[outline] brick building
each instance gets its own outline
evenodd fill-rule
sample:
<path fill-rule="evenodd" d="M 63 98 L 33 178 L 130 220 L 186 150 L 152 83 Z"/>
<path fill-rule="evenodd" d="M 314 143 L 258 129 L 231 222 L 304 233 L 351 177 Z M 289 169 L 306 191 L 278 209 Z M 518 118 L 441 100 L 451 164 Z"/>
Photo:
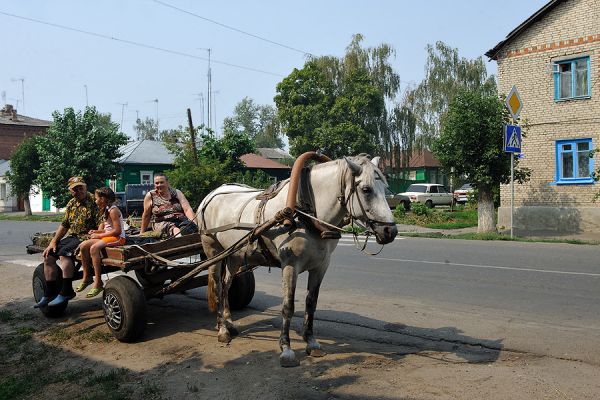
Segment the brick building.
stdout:
<path fill-rule="evenodd" d="M 38 134 L 44 134 L 52 122 L 19 115 L 12 105 L 6 104 L 0 111 L 0 212 L 23 210 L 23 200 L 19 199 L 12 195 L 9 184 L 6 178 L 6 173 L 9 169 L 10 164 L 9 160 L 17 146 L 25 139 Z"/>
<path fill-rule="evenodd" d="M 513 85 L 517 87 L 524 104 L 519 123 L 529 126 L 523 139 L 521 165 L 532 169 L 531 181 L 523 185 L 515 184 L 515 205 L 514 228 L 537 231 L 580 232 L 600 230 L 600 202 L 592 201 L 600 186 L 592 179 L 592 173 L 600 164 L 600 152 L 590 159 L 589 152 L 600 148 L 600 0 L 552 0 L 508 34 L 506 38 L 485 54 L 498 64 L 498 92 L 507 94 Z M 510 185 L 502 185 L 501 190 L 501 206 L 498 212 L 498 226 L 508 228 L 510 224 Z"/>
<path fill-rule="evenodd" d="M 45 133 L 51 122 L 43 120 L 32 118 L 17 114 L 17 110 L 11 105 L 7 104 L 0 111 L 0 159 L 8 160 L 18 145 L 26 138 L 32 137 L 34 135 Z"/>

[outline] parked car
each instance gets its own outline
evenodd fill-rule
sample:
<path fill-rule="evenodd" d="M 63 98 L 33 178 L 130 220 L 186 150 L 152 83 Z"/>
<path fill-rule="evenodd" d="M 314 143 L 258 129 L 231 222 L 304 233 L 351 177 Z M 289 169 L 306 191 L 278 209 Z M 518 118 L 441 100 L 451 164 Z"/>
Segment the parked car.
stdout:
<path fill-rule="evenodd" d="M 470 183 L 466 183 L 463 185 L 458 189 L 454 191 L 453 195 L 456 203 L 465 204 L 468 200 L 468 198 L 469 194 L 473 192 L 474 190 Z"/>
<path fill-rule="evenodd" d="M 399 204 L 403 204 L 405 209 L 408 210 L 410 207 L 410 201 L 407 197 L 400 194 L 395 194 L 390 190 L 387 187 L 385 191 L 386 199 L 390 208 L 391 209 L 395 209 Z"/>
<path fill-rule="evenodd" d="M 451 205 L 453 201 L 453 195 L 447 191 L 443 185 L 427 183 L 420 184 L 413 184 L 408 187 L 406 191 L 400 194 L 401 195 L 407 197 L 412 204 L 418 202 L 426 205 L 427 207 L 432 208 L 439 205 Z"/>

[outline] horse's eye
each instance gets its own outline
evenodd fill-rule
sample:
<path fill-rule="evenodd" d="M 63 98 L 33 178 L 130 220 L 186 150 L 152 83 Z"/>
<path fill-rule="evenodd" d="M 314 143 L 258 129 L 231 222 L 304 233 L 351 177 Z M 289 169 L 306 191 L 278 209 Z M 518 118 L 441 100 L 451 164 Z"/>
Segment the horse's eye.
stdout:
<path fill-rule="evenodd" d="M 373 191 L 373 189 L 369 186 L 365 186 L 361 188 L 363 192 L 363 193 L 367 194 L 371 194 Z"/>

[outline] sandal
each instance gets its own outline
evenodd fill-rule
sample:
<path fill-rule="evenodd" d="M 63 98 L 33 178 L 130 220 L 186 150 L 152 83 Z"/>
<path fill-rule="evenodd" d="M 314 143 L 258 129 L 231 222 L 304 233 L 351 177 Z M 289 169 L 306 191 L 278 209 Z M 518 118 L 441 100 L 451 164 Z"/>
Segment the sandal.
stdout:
<path fill-rule="evenodd" d="M 93 281 L 89 281 L 87 282 L 83 281 L 76 287 L 75 292 L 79 292 L 83 291 L 86 287 L 93 283 Z"/>
<path fill-rule="evenodd" d="M 96 296 L 102 292 L 104 288 L 102 287 L 98 288 L 93 288 L 87 293 L 86 298 L 91 298 Z"/>

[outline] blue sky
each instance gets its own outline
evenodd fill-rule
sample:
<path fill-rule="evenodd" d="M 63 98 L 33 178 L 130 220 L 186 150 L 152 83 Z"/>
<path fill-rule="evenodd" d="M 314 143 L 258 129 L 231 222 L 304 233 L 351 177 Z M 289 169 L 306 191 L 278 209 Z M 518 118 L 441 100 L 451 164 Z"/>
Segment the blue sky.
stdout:
<path fill-rule="evenodd" d="M 235 105 L 246 96 L 261 104 L 272 104 L 276 85 L 295 68 L 301 68 L 306 60 L 303 51 L 318 55 L 342 56 L 354 33 L 364 34 L 366 47 L 388 42 L 397 52 L 393 64 L 402 81 L 402 89 L 423 79 L 427 44 L 440 40 L 459 49 L 461 56 L 472 58 L 480 56 L 505 37 L 510 31 L 545 4 L 546 0 L 465 1 L 399 1 L 308 0 L 297 2 L 268 0 L 262 1 L 120 0 L 87 1 L 62 0 L 1 0 L 0 5 L 0 34 L 3 42 L 0 63 L 0 92 L 6 92 L 6 102 L 15 105 L 19 102 L 19 113 L 50 121 L 52 112 L 66 107 L 85 108 L 86 100 L 120 124 L 123 109 L 123 131 L 132 136 L 136 116 L 156 118 L 157 107 L 161 129 L 187 125 L 186 108 L 191 108 L 195 125 L 202 120 L 198 92 L 207 97 L 207 48 L 211 48 L 213 103 L 218 132 L 224 117 L 231 115 Z M 18 18 L 5 13 L 191 55 L 185 56 L 151 49 Z M 288 46 L 294 50 L 246 35 L 211 22 L 206 19 Z M 488 62 L 488 72 L 496 74 L 496 63 Z M 22 88 L 20 78 L 24 78 L 25 110 L 22 101 Z M 193 15 L 167 7 L 165 3 L 197 15 Z M 238 68 L 223 63 L 245 67 Z"/>

